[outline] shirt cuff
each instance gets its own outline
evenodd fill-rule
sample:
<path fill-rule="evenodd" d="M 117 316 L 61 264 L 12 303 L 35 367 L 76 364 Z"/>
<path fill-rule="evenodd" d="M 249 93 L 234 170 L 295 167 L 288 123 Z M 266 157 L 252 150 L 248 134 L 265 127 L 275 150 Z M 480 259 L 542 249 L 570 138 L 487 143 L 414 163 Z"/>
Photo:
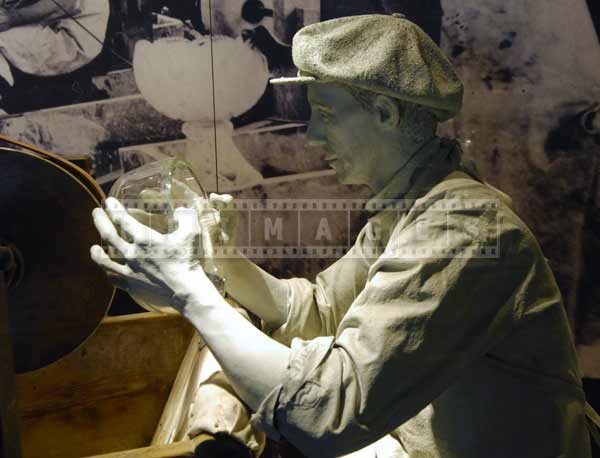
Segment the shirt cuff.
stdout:
<path fill-rule="evenodd" d="M 333 336 L 317 338 L 307 341 L 296 338 L 292 340 L 288 364 L 283 374 L 282 383 L 272 390 L 263 401 L 251 419 L 252 425 L 265 432 L 271 440 L 279 441 L 284 434 L 285 425 L 279 424 L 286 419 L 286 413 L 296 408 L 305 409 L 315 406 L 319 399 L 321 391 L 317 385 L 310 381 L 310 376 L 327 355 L 333 346 L 334 340 Z M 297 396 L 303 387 L 301 395 Z"/>

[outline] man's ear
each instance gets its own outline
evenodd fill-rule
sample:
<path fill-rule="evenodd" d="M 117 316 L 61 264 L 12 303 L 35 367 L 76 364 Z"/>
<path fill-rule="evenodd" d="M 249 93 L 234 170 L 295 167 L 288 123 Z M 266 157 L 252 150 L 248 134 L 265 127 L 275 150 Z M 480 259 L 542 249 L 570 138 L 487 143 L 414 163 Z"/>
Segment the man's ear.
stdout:
<path fill-rule="evenodd" d="M 399 124 L 401 115 L 398 103 L 390 97 L 385 95 L 377 95 L 373 104 L 374 109 L 377 116 L 378 123 L 385 129 L 395 129 Z"/>

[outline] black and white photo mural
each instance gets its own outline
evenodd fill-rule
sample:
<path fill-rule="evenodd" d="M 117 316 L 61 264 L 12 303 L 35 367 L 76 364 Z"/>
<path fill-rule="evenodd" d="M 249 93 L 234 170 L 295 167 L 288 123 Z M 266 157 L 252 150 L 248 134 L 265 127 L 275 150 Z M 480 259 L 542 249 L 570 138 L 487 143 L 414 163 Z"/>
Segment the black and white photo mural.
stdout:
<path fill-rule="evenodd" d="M 0 107 L 4 113 L 16 113 L 56 104 L 81 101 L 85 98 L 94 96 L 94 92 L 88 83 L 90 74 L 103 49 L 109 22 L 109 0 L 103 0 L 3 0 L 0 12 L 0 94 L 2 98 Z M 71 82 L 70 86 L 61 91 L 60 85 Z"/>
<path fill-rule="evenodd" d="M 168 155 L 182 156 L 197 166 L 198 175 L 204 178 L 208 189 L 231 192 L 260 184 L 264 178 L 300 171 L 270 163 L 262 156 L 268 149 L 257 140 L 240 139 L 238 146 L 234 137 L 266 135 L 266 143 L 281 135 L 296 134 L 305 127 L 308 111 L 302 88 L 271 88 L 268 78 L 293 73 L 290 40 L 296 30 L 309 23 L 320 20 L 320 1 L 254 1 L 78 0 L 40 0 L 35 1 L 6 1 L 3 7 L 7 17 L 19 17 L 19 24 L 6 20 L 5 31 L 0 32 L 2 91 L 1 107 L 6 114 L 1 126 L 2 132 L 64 155 L 91 154 L 95 159 L 95 176 L 101 184 L 108 184 L 130 167 Z M 281 147 L 290 142 L 295 142 L 289 139 L 279 141 Z"/>
<path fill-rule="evenodd" d="M 475 162 L 485 180 L 510 195 L 519 214 L 534 231 L 552 265 L 565 299 L 565 306 L 581 341 L 590 346 L 600 335 L 600 290 L 593 274 L 600 258 L 599 124 L 600 78 L 599 10 L 594 0 L 557 0 L 553 3 L 511 0 L 0 0 L 0 133 L 68 157 L 86 155 L 93 158 L 93 174 L 106 191 L 122 173 L 163 157 L 178 157 L 188 159 L 207 190 L 231 193 L 238 200 L 276 201 L 280 199 L 356 199 L 368 196 L 368 189 L 339 185 L 320 148 L 306 146 L 305 133 L 310 113 L 303 86 L 270 86 L 269 78 L 296 74 L 291 57 L 292 37 L 303 25 L 346 15 L 398 12 L 417 23 L 445 50 L 466 84 L 463 113 L 440 127 L 440 132 L 461 140 L 465 158 Z M 253 247 L 319 246 L 324 240 L 336 248 L 349 245 L 366 214 L 334 210 L 306 212 L 300 228 L 296 213 L 272 207 L 268 216 L 253 219 L 250 211 L 242 211 L 238 245 Z M 282 258 L 265 256 L 258 261 L 277 275 L 310 277 L 330 263 L 332 257 Z"/>

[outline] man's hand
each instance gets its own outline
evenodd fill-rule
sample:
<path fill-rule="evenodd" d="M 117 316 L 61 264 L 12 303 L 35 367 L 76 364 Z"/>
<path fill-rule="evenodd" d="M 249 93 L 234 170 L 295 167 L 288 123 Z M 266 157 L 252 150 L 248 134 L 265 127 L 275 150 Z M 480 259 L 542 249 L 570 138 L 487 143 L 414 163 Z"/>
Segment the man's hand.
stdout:
<path fill-rule="evenodd" d="M 106 200 L 106 211 L 98 208 L 93 211 L 94 222 L 102 238 L 118 253 L 124 264 L 118 263 L 109 257 L 103 248 L 97 245 L 91 247 L 91 258 L 112 276 L 122 276 L 115 283 L 121 282 L 130 292 L 143 293 L 168 300 L 174 297 L 183 299 L 169 304 L 181 312 L 192 287 L 203 292 L 202 296 L 211 301 L 220 299 L 220 294 L 205 275 L 199 261 L 198 249 L 201 230 L 195 210 L 183 208 L 176 209 L 174 216 L 179 228 L 169 234 L 162 234 L 142 224 L 129 214 L 125 208 L 114 197 Z M 124 235 L 130 242 L 119 236 L 115 224 L 119 227 Z"/>
<path fill-rule="evenodd" d="M 209 197 L 210 204 L 214 210 L 216 221 L 219 224 L 221 232 L 221 237 L 224 243 L 229 246 L 233 246 L 235 242 L 239 220 L 239 212 L 229 208 L 229 206 L 233 200 L 232 196 L 228 194 L 221 194 L 211 193 Z"/>

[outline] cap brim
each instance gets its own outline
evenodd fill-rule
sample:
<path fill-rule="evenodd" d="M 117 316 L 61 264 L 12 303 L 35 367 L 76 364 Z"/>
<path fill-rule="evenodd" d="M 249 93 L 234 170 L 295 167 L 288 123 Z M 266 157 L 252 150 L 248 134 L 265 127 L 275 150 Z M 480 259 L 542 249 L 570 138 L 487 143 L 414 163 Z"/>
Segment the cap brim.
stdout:
<path fill-rule="evenodd" d="M 306 84 L 313 83 L 317 82 L 317 78 L 310 76 L 299 76 L 295 77 L 284 77 L 272 79 L 269 80 L 270 84 Z"/>

